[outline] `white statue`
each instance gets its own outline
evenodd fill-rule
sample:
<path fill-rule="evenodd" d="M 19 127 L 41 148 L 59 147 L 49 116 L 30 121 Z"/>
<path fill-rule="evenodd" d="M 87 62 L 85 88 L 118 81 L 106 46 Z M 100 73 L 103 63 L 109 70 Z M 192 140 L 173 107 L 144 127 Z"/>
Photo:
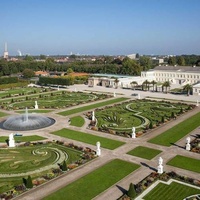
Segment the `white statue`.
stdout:
<path fill-rule="evenodd" d="M 35 109 L 38 109 L 38 105 L 36 100 L 35 103 Z"/>
<path fill-rule="evenodd" d="M 60 90 L 59 87 L 60 86 L 58 86 L 57 90 Z"/>
<path fill-rule="evenodd" d="M 163 165 L 163 161 L 162 157 L 159 157 L 158 163 L 159 161 L 158 169 L 158 173 L 161 174 L 163 173 L 163 167 L 162 163 Z"/>
<path fill-rule="evenodd" d="M 135 129 L 135 127 L 132 127 L 132 138 L 136 138 Z"/>
<path fill-rule="evenodd" d="M 197 102 L 196 106 L 198 107 L 199 105 L 198 99 Z"/>
<path fill-rule="evenodd" d="M 163 160 L 162 157 L 159 157 L 159 165 L 162 165 L 163 164 Z"/>
<path fill-rule="evenodd" d="M 99 156 L 101 155 L 100 142 L 97 142 L 96 145 L 97 146 L 96 155 Z"/>
<path fill-rule="evenodd" d="M 138 99 L 140 99 L 140 92 L 138 95 Z"/>
<path fill-rule="evenodd" d="M 9 136 L 9 147 L 15 147 L 15 142 L 13 133 L 12 132 Z"/>
<path fill-rule="evenodd" d="M 191 150 L 190 140 L 191 142 L 190 137 L 187 137 L 186 140 L 187 144 L 186 142 L 186 150 L 189 151 Z"/>
<path fill-rule="evenodd" d="M 95 121 L 95 113 L 96 112 L 92 111 L 92 121 Z"/>
<path fill-rule="evenodd" d="M 116 93 L 114 91 L 113 96 L 114 97 L 116 97 Z"/>

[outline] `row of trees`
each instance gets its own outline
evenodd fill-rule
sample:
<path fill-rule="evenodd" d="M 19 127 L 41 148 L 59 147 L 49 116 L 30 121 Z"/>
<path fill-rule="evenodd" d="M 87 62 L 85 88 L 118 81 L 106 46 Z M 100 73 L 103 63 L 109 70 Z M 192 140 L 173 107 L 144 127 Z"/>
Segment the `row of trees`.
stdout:
<path fill-rule="evenodd" d="M 165 60 L 167 61 L 169 65 L 173 65 L 186 66 L 184 65 L 191 66 L 193 65 L 200 66 L 200 56 L 194 55 L 184 55 L 180 56 L 172 56 Z"/>
<path fill-rule="evenodd" d="M 158 90 L 158 83 L 154 80 L 150 82 L 150 81 L 147 80 L 143 82 L 141 86 L 142 90 L 148 90 L 149 92 L 150 88 L 152 88 L 152 90 L 157 92 Z M 167 93 L 171 85 L 172 84 L 168 81 L 167 81 L 163 83 L 162 82 L 161 89 L 162 87 L 162 92 L 166 91 L 165 92 Z M 188 97 L 192 92 L 192 85 L 188 84 L 187 84 L 183 87 L 183 91 L 187 92 Z M 137 86 L 138 88 L 138 83 L 136 81 L 132 81 L 134 82 L 131 82 L 131 84 L 133 91 Z M 117 82 L 116 79 L 115 82 Z"/>

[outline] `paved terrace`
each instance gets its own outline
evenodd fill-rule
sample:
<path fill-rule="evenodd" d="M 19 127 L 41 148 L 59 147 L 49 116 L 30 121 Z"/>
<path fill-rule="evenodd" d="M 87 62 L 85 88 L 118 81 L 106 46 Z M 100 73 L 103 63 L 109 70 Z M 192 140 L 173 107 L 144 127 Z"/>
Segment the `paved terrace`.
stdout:
<path fill-rule="evenodd" d="M 186 139 L 189 135 L 193 135 L 200 132 L 198 128 L 180 140 L 174 145 L 167 147 L 149 143 L 147 141 L 152 138 L 193 115 L 199 112 L 200 108 L 197 107 L 193 110 L 188 112 L 184 115 L 173 121 L 151 131 L 150 133 L 146 134 L 139 138 L 134 139 L 130 138 L 125 138 L 118 136 L 94 131 L 87 129 L 87 122 L 82 128 L 72 127 L 67 123 L 70 116 L 65 117 L 58 115 L 54 112 L 45 114 L 56 119 L 56 123 L 49 127 L 43 129 L 31 131 L 23 132 L 24 135 L 38 135 L 46 137 L 50 140 L 60 140 L 68 142 L 73 142 L 79 145 L 86 146 L 96 150 L 96 146 L 91 145 L 76 141 L 49 134 L 49 132 L 59 130 L 66 127 L 96 135 L 118 140 L 126 142 L 126 144 L 114 150 L 102 149 L 102 155 L 98 158 L 78 168 L 42 185 L 23 194 L 15 199 L 18 200 L 39 200 L 63 187 L 89 173 L 95 169 L 105 164 L 111 160 L 117 158 L 142 165 L 139 169 L 129 175 L 93 199 L 96 200 L 113 200 L 119 198 L 122 194 L 123 189 L 128 189 L 130 182 L 137 183 L 157 168 L 158 163 L 158 159 L 161 155 L 164 161 L 164 170 L 168 172 L 172 170 L 180 174 L 195 178 L 200 177 L 198 173 L 185 170 L 166 165 L 165 163 L 177 154 L 199 159 L 199 154 L 189 152 L 184 149 Z M 134 98 L 131 94 L 134 93 L 140 93 L 141 99 L 147 96 L 163 98 L 188 101 L 195 103 L 199 97 L 197 96 L 184 96 L 168 94 L 156 93 L 118 89 L 99 87 L 88 88 L 85 84 L 80 86 L 70 86 L 69 89 L 73 91 L 75 87 L 78 91 L 87 91 L 85 90 L 95 91 L 116 93 L 116 94 L 120 93 L 127 97 Z M 125 154 L 129 151 L 138 146 L 144 146 L 161 150 L 163 152 L 151 160 L 148 160 Z M 9 135 L 12 131 L 0 130 L 0 135 Z"/>

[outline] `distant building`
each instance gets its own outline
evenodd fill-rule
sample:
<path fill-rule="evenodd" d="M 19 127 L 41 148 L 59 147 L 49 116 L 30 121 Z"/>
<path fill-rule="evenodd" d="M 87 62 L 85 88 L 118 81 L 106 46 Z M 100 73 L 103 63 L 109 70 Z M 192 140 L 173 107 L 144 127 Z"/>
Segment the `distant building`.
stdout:
<path fill-rule="evenodd" d="M 7 43 L 5 43 L 5 47 L 3 57 L 4 59 L 8 59 L 9 53 L 8 55 L 7 47 Z"/>
<path fill-rule="evenodd" d="M 35 74 L 35 76 L 49 76 L 49 73 L 45 71 L 36 71 Z"/>
<path fill-rule="evenodd" d="M 184 66 L 158 66 L 148 71 L 142 71 L 141 73 L 141 77 L 148 79 L 146 80 L 154 78 L 155 81 L 163 83 L 164 82 L 168 81 L 173 84 L 183 85 L 190 84 L 195 84 L 199 82 L 200 80 L 200 67 Z"/>
<path fill-rule="evenodd" d="M 131 54 L 127 55 L 128 58 L 132 59 L 136 59 L 136 54 Z"/>

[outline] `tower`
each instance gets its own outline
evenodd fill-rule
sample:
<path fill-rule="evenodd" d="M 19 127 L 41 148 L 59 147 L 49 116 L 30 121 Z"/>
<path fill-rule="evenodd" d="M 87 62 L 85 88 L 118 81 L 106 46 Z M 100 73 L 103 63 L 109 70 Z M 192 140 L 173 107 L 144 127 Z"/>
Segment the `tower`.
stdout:
<path fill-rule="evenodd" d="M 7 43 L 5 43 L 4 56 L 3 54 L 4 59 L 8 59 L 8 54 L 7 47 Z"/>

